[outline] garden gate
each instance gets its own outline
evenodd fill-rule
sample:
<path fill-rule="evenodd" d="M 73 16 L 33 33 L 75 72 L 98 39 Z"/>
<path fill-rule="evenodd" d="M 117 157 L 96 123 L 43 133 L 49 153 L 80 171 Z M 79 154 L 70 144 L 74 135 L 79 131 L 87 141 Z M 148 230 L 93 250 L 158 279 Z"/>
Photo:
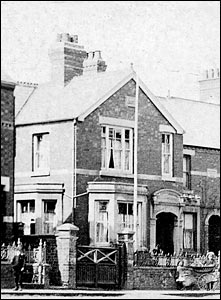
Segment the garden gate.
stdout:
<path fill-rule="evenodd" d="M 77 287 L 82 286 L 95 287 L 112 288 L 119 289 L 123 287 L 125 282 L 126 268 L 127 264 L 126 253 L 126 247 L 124 243 L 116 245 L 115 247 L 101 247 L 81 246 L 77 246 L 76 276 L 76 283 Z"/>

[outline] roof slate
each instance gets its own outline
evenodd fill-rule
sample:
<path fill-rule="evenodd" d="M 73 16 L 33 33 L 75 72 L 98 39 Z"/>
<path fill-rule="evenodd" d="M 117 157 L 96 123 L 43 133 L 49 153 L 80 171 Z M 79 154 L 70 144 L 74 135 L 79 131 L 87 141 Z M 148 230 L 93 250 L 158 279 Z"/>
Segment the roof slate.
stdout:
<path fill-rule="evenodd" d="M 165 97 L 157 97 L 160 101 L 166 108 L 176 119 L 179 123 L 184 129 L 185 133 L 183 137 L 185 145 L 202 147 L 215 148 L 220 149 L 220 105 L 193 100 L 174 97 L 167 98 Z"/>

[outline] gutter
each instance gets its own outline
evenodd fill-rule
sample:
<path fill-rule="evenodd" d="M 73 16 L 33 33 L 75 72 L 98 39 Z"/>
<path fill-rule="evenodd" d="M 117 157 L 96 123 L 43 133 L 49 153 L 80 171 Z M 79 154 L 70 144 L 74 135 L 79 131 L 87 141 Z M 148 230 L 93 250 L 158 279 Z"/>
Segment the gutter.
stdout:
<path fill-rule="evenodd" d="M 74 213 L 76 206 L 76 199 L 75 201 L 76 195 L 76 165 L 77 153 L 76 149 L 77 141 L 77 134 L 76 129 L 77 123 L 77 119 L 73 119 L 72 132 L 72 197 L 73 201 L 72 214 L 72 224 L 74 224 Z"/>

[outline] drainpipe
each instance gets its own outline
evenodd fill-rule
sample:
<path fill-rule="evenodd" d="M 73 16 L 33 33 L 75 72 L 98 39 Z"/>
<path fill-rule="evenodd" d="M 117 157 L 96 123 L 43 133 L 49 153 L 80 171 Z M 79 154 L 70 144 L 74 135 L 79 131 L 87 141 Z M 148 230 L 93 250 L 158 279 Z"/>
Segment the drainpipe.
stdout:
<path fill-rule="evenodd" d="M 76 162 L 77 152 L 77 135 L 76 133 L 77 119 L 75 119 L 73 120 L 72 133 L 72 199 L 73 201 L 72 206 L 73 204 L 72 211 L 72 222 L 74 225 L 74 214 L 76 206 L 76 166 L 77 166 Z"/>

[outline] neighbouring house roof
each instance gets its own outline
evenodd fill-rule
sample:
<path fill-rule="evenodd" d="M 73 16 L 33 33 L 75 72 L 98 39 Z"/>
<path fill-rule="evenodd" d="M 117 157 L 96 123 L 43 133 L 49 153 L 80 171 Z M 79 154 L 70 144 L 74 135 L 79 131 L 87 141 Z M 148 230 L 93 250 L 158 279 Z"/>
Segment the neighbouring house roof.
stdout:
<path fill-rule="evenodd" d="M 160 101 L 173 116 L 175 116 L 180 125 L 184 128 L 185 132 L 183 136 L 184 142 L 183 140 L 184 145 L 212 148 L 220 149 L 220 105 L 209 103 L 193 100 L 174 97 L 167 98 L 163 97 L 157 97 Z"/>
<path fill-rule="evenodd" d="M 22 110 L 16 119 L 16 125 L 34 123 L 72 119 L 77 118 L 82 121 L 94 110 L 123 86 L 132 79 L 136 81 L 136 74 L 131 68 L 128 70 L 109 72 L 104 72 L 93 75 L 85 75 L 73 78 L 71 82 L 65 87 L 59 86 L 52 83 L 41 84 L 32 94 L 23 106 Z M 142 89 L 154 104 L 161 112 L 178 133 L 183 133 L 183 129 L 161 103 L 148 89 L 143 82 L 139 78 L 139 84 Z"/>

